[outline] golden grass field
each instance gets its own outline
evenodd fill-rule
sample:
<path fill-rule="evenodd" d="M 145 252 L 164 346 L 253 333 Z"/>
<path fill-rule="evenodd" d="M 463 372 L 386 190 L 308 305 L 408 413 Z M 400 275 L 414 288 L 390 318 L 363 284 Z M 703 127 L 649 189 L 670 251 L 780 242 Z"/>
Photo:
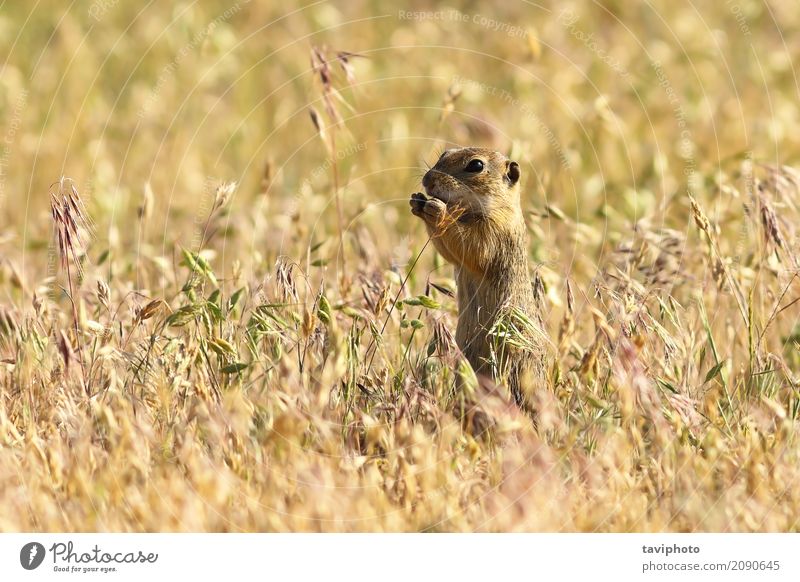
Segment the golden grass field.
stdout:
<path fill-rule="evenodd" d="M 800 527 L 800 326 L 796 227 L 800 224 L 800 124 L 795 56 L 800 48 L 800 13 L 789 3 L 773 1 L 598 3 L 463 2 L 433 9 L 420 2 L 401 8 L 389 1 L 281 3 L 258 0 L 151 2 L 47 1 L 2 3 L 0 29 L 0 531 L 797 531 Z M 504 388 L 475 382 L 454 391 L 454 376 L 465 368 L 451 338 L 457 318 L 452 267 L 439 258 L 407 202 L 439 151 L 458 144 L 496 148 L 520 161 L 531 240 L 530 259 L 547 287 L 548 382 L 532 388 L 537 423 L 512 405 Z"/>

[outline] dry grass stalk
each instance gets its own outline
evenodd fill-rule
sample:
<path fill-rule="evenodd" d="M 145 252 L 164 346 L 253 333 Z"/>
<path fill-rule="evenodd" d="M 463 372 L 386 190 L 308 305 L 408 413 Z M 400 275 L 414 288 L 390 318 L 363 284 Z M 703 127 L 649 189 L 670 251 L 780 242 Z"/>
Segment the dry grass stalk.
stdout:
<path fill-rule="evenodd" d="M 59 181 L 51 185 L 50 195 L 52 220 L 61 266 L 66 273 L 68 285 L 68 298 L 72 307 L 74 338 L 77 348 L 77 356 L 82 374 L 81 380 L 87 396 L 90 392 L 84 361 L 77 303 L 77 294 L 83 275 L 83 261 L 92 232 L 92 224 L 79 193 L 73 181 L 69 178 L 62 176 Z M 65 366 L 69 359 L 65 358 Z M 73 276 L 73 268 L 76 272 Z"/>
<path fill-rule="evenodd" d="M 728 286 L 735 296 L 738 308 L 743 321 L 746 327 L 750 327 L 750 321 L 743 292 L 739 284 L 734 278 L 719 249 L 715 234 L 710 222 L 695 198 L 690 193 L 689 197 L 692 216 L 696 225 L 705 236 L 708 245 L 710 257 L 712 261 L 712 271 L 719 282 L 724 281 Z"/>
<path fill-rule="evenodd" d="M 345 51 L 337 51 L 331 58 L 326 47 L 311 46 L 311 69 L 318 77 L 320 81 L 322 99 L 325 111 L 330 122 L 329 140 L 325 139 L 325 127 L 318 113 L 313 107 L 309 109 L 312 121 L 326 147 L 331 168 L 333 189 L 336 207 L 339 244 L 339 255 L 341 259 L 340 281 L 345 289 L 349 287 L 344 250 L 344 219 L 342 205 L 337 146 L 337 132 L 344 127 L 343 119 L 336 104 L 340 103 L 350 108 L 334 83 L 334 76 L 331 63 L 338 64 L 344 72 L 347 84 L 353 84 L 355 80 L 355 74 L 351 62 L 353 58 L 363 56 Z"/>

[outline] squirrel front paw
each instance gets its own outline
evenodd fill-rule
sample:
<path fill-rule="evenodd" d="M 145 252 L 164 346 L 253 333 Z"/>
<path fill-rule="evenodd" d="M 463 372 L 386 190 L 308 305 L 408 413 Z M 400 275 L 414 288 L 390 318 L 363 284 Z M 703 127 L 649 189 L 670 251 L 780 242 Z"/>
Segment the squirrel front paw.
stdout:
<path fill-rule="evenodd" d="M 439 224 L 443 219 L 446 214 L 447 210 L 446 204 L 442 201 L 436 198 L 428 198 L 420 192 L 412 194 L 410 201 L 411 210 L 412 214 L 421 218 L 427 223 L 433 225 Z"/>

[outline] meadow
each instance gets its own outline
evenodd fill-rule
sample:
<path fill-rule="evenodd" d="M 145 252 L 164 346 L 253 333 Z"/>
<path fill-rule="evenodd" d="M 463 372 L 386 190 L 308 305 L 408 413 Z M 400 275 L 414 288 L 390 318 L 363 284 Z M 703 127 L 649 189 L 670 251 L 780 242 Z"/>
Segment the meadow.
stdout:
<path fill-rule="evenodd" d="M 787 3 L 762 1 L 605 3 L 454 2 L 445 7 L 377 1 L 282 3 L 259 0 L 143 2 L 43 0 L 0 4 L 0 531 L 797 531 L 800 527 L 800 347 L 797 225 L 800 213 L 800 120 L 794 55 L 800 50 L 800 13 Z M 459 145 L 479 145 L 505 152 L 520 163 L 532 264 L 544 287 L 548 344 L 547 383 L 531 387 L 535 419 L 518 410 L 504 388 L 472 377 L 453 340 L 457 314 L 452 267 L 437 255 L 420 221 L 409 213 L 408 200 L 439 151 Z M 457 373 L 471 379 L 455 390 Z"/>

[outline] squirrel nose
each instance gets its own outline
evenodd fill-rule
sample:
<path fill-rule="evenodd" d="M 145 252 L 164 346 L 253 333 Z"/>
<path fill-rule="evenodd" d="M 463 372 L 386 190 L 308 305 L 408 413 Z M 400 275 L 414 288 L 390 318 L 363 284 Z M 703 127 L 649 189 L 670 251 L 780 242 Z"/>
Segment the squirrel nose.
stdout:
<path fill-rule="evenodd" d="M 432 170 L 428 170 L 423 177 L 422 182 L 423 187 L 428 188 L 432 185 Z"/>

